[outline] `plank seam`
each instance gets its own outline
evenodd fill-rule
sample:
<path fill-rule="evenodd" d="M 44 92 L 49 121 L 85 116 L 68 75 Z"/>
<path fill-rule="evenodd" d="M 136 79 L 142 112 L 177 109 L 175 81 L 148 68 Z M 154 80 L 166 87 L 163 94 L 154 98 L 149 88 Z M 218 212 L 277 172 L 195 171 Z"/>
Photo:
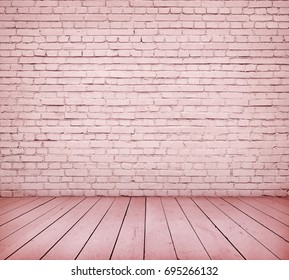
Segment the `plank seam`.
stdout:
<path fill-rule="evenodd" d="M 161 201 L 162 208 L 165 218 L 168 229 L 170 236 L 173 246 L 176 258 L 177 258 L 178 261 L 179 259 L 175 246 L 171 231 L 171 229 L 170 229 L 166 213 L 164 208 L 162 199 L 160 197 L 160 203 Z"/>
<path fill-rule="evenodd" d="M 5 260 L 9 258 L 18 251 L 25 246 L 32 240 L 43 232 L 52 225 L 60 219 L 70 211 L 74 208 L 80 203 L 81 203 L 83 199 L 80 201 L 71 208 L 68 210 L 62 215 L 54 221 L 49 225 L 43 229 L 43 230 L 38 233 L 33 237 L 26 242 L 16 250 L 7 257 L 6 256 Z"/>
<path fill-rule="evenodd" d="M 15 217 L 8 221 L 3 223 L 4 224 L 0 224 L 0 226 L 2 226 L 10 222 L 11 222 L 16 219 L 30 212 L 43 205 L 55 199 L 55 197 L 53 197 L 48 200 L 38 205 L 33 208 L 32 207 L 29 211 L 28 209 L 27 211 L 20 214 L 16 217 Z M 34 201 L 28 202 L 31 203 L 35 201 L 37 200 L 32 200 Z M 13 209 L 12 211 L 15 210 L 17 209 Z M 23 205 L 24 206 L 27 204 Z"/>
<path fill-rule="evenodd" d="M 204 245 L 199 236 L 195 230 L 193 226 L 187 216 L 184 210 L 180 204 L 177 198 L 175 198 L 181 210 L 186 218 L 192 229 L 196 235 L 199 241 L 202 245 L 202 246 L 210 259 L 212 260 L 211 256 L 210 255 Z"/>
<path fill-rule="evenodd" d="M 49 250 L 45 253 L 43 255 L 40 259 L 40 260 L 44 258 L 49 252 L 50 251 L 51 251 L 53 247 L 55 247 L 57 243 L 59 243 L 62 238 L 82 219 L 95 205 L 100 199 L 99 197 L 98 200 L 83 214 L 69 229 L 57 240 L 51 248 L 49 248 Z M 80 202 L 82 202 L 86 200 L 88 198 L 85 198 L 85 199 Z"/>
<path fill-rule="evenodd" d="M 279 222 L 289 227 L 289 224 L 287 224 L 281 221 L 273 216 L 271 216 L 268 212 L 264 212 L 264 211 L 259 209 L 253 205 L 249 203 L 242 199 L 238 199 L 240 198 L 237 199 L 244 203 L 260 212 L 277 221 L 278 222 Z M 280 212 L 280 214 L 284 214 L 282 212 L 278 211 L 278 210 L 271 207 L 273 211 L 274 210 Z M 254 200 L 257 202 L 259 201 Z"/>
<path fill-rule="evenodd" d="M 242 210 L 240 209 L 239 208 L 228 201 L 226 199 L 222 198 L 224 201 L 231 205 L 238 210 L 244 214 L 248 217 L 256 222 L 262 226 L 270 231 L 274 234 L 281 238 L 285 241 L 288 242 L 288 240 L 284 239 L 285 238 L 279 235 L 279 234 L 275 232 L 271 229 L 259 221 L 257 220 L 249 214 L 248 214 Z M 288 231 L 289 233 L 289 228 L 288 226 L 284 224 L 284 225 L 288 227 Z M 275 220 L 279 222 L 279 221 L 275 219 Z M 267 215 L 270 217 L 272 216 Z M 267 248 L 266 245 L 265 247 Z"/>
<path fill-rule="evenodd" d="M 237 225 L 245 231 L 249 235 L 254 239 L 262 246 L 264 247 L 275 256 L 279 259 L 281 259 L 275 254 L 268 248 L 256 238 L 251 234 L 244 228 L 233 219 L 229 216 L 223 211 L 215 204 L 208 199 L 207 198 L 207 197 L 205 198 L 216 207 L 231 220 Z M 221 199 L 225 201 L 222 197 Z M 235 207 L 238 211 L 239 209 Z"/>
<path fill-rule="evenodd" d="M 246 260 L 245 256 L 241 253 L 238 249 L 230 240 L 222 231 L 210 218 L 202 209 L 193 199 L 191 196 L 191 199 L 194 203 L 200 210 L 208 219 L 216 228 L 224 237 L 235 249 L 242 257 L 242 258 Z M 209 202 L 211 203 L 210 200 Z"/>
<path fill-rule="evenodd" d="M 123 226 L 124 221 L 127 215 L 128 210 L 131 203 L 131 199 L 133 198 L 130 197 L 128 204 L 126 208 L 126 210 L 123 217 L 122 222 L 119 229 L 115 242 L 110 255 L 109 260 L 111 260 L 112 256 L 116 246 L 121 230 Z"/>
<path fill-rule="evenodd" d="M 83 247 L 82 247 L 77 255 L 74 260 L 76 260 L 83 250 L 96 230 L 106 215 L 109 210 L 112 206 L 115 201 L 116 198 L 114 196 L 114 198 L 110 205 L 105 212 L 102 218 L 101 218 L 92 232 L 89 236 L 87 240 L 84 244 Z"/>

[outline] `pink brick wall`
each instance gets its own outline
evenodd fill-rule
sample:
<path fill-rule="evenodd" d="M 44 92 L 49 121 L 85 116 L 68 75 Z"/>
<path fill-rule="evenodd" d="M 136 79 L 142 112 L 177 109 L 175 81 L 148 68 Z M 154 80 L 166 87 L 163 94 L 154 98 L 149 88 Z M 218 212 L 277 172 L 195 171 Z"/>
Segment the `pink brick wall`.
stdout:
<path fill-rule="evenodd" d="M 210 1 L 187 0 L 179 1 L 154 0 L 36 1 L 32 0 L 10 1 L 0 0 L 0 149 L 0 188 L 2 196 L 41 195 L 260 195 L 287 195 L 289 188 L 289 118 L 289 1 L 238 1 L 234 0 Z"/>

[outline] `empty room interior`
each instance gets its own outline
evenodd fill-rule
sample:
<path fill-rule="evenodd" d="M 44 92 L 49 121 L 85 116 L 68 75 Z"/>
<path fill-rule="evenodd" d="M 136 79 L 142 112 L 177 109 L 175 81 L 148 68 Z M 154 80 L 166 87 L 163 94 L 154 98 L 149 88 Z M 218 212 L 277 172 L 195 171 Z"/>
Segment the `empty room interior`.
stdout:
<path fill-rule="evenodd" d="M 0 260 L 289 260 L 289 9 L 289 1 L 284 0 L 59 0 L 0 0 Z"/>

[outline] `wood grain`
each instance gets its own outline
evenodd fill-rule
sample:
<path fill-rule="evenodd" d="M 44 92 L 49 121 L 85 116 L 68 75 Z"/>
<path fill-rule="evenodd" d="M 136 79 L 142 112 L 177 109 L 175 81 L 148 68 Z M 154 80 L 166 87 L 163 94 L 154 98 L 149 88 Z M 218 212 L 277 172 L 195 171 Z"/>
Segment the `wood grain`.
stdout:
<path fill-rule="evenodd" d="M 164 212 L 161 201 L 160 197 L 148 197 L 147 200 L 146 225 L 145 240 L 145 258 L 150 260 L 155 259 L 170 259 L 172 260 L 177 258 L 173 243 Z"/>
<path fill-rule="evenodd" d="M 200 239 L 211 259 L 216 260 L 228 259 L 232 259 L 237 260 L 244 259 L 242 256 L 230 241 L 224 237 L 221 230 L 216 227 L 216 226 L 194 202 L 189 198 L 177 198 L 178 201 L 191 225 Z"/>
<path fill-rule="evenodd" d="M 288 229 L 289 205 L 286 198 L 264 197 L 222 197 L 93 197 L 27 197 L 25 198 L 0 198 L 0 209 L 0 259 L 19 259 L 72 260 L 76 259 L 91 260 L 106 260 L 110 259 L 119 260 L 140 260 L 144 259 L 153 260 L 196 260 L 207 259 L 220 260 L 225 259 L 229 260 L 246 259 L 258 260 L 289 259 L 289 233 Z"/>
<path fill-rule="evenodd" d="M 126 216 L 119 235 L 117 242 L 112 255 L 111 259 L 118 260 L 122 259 L 133 260 L 140 260 L 144 258 L 144 239 L 145 205 L 145 197 L 135 197 L 131 199 L 131 200 Z"/>
<path fill-rule="evenodd" d="M 260 223 L 250 217 L 241 211 L 240 202 L 237 198 L 228 198 L 229 201 L 232 201 L 235 206 L 232 205 L 220 198 L 210 198 L 208 199 L 221 210 L 229 217 L 235 221 L 236 223 L 256 240 L 276 256 L 281 259 L 289 259 L 289 243 L 275 234 L 270 230 L 264 226 Z M 260 250 L 255 247 L 256 251 Z"/>
<path fill-rule="evenodd" d="M 193 259 L 205 260 L 210 258 L 199 238 L 189 222 L 187 218 L 180 207 L 175 198 L 161 198 L 170 231 L 178 259 L 188 260 Z"/>
<path fill-rule="evenodd" d="M 96 198 L 95 203 L 91 209 L 83 216 L 81 220 L 76 223 L 73 228 L 54 245 L 43 257 L 43 259 L 50 260 L 56 259 L 63 260 L 71 260 L 76 259 L 77 256 L 102 219 L 114 200 L 115 199 L 111 197 L 103 198 Z"/>
<path fill-rule="evenodd" d="M 110 258 L 117 238 L 120 231 L 121 226 L 125 216 L 130 198 L 124 197 L 117 197 L 100 223 L 94 232 L 89 239 L 80 253 L 76 258 L 80 260 L 101 259 L 108 259 Z"/>
<path fill-rule="evenodd" d="M 223 212 L 217 207 L 212 203 L 213 199 L 210 198 L 210 202 L 207 198 L 202 197 L 198 198 L 193 199 L 196 203 L 213 223 L 220 229 L 225 237 L 232 242 L 237 249 L 242 255 L 246 259 L 256 260 L 259 259 L 278 259 L 275 255 L 266 248 L 241 227 L 238 224 L 235 220 L 229 218 L 229 216 Z"/>

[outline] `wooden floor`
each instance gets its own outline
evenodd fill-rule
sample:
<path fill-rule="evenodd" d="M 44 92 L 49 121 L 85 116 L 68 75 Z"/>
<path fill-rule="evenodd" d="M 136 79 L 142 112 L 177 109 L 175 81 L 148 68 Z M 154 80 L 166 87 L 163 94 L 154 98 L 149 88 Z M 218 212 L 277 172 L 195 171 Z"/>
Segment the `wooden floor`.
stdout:
<path fill-rule="evenodd" d="M 225 197 L 221 198 L 215 197 L 147 197 L 55 197 L 27 197 L 25 198 L 0 198 L 0 259 L 100 259 L 104 260 L 115 259 L 217 259 L 289 259 L 289 198 L 257 197 Z"/>

